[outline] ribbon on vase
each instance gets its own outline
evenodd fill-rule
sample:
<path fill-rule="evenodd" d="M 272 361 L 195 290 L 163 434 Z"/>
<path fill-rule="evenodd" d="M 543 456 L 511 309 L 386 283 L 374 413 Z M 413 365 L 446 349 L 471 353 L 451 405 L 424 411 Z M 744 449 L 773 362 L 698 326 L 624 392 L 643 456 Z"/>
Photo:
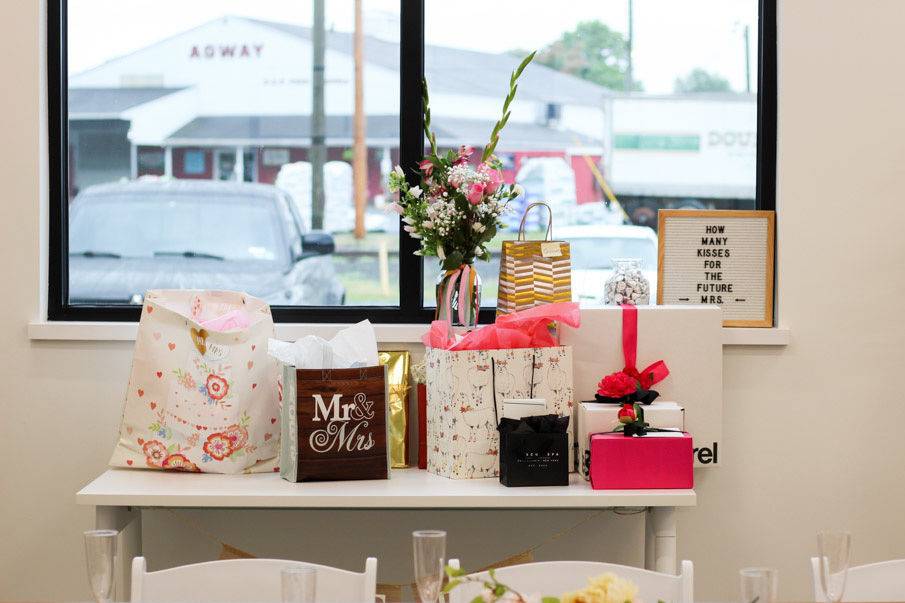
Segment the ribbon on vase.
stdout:
<path fill-rule="evenodd" d="M 600 381 L 595 398 L 598 402 L 623 404 L 639 403 L 648 405 L 660 395 L 650 387 L 669 376 L 669 369 L 663 360 L 658 360 L 639 371 L 636 366 L 638 333 L 638 311 L 636 306 L 628 304 L 621 304 L 622 314 L 622 340 L 625 365 L 622 370 L 605 377 Z"/>
<path fill-rule="evenodd" d="M 453 293 L 457 291 L 456 305 L 459 323 L 463 325 L 468 325 L 472 308 L 477 313 L 480 306 L 480 292 L 476 290 L 477 271 L 469 264 L 463 264 L 457 268 L 446 270 L 437 288 L 437 304 L 436 319 L 452 321 L 453 316 L 452 301 Z"/>

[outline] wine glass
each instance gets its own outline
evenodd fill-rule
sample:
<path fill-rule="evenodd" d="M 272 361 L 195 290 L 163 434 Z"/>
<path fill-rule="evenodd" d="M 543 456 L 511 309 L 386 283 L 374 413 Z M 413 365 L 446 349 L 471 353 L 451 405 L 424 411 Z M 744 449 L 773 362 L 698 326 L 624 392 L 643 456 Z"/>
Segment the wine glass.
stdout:
<path fill-rule="evenodd" d="M 826 531 L 818 533 L 818 548 L 821 585 L 823 589 L 827 603 L 839 603 L 843 598 L 850 561 L 851 547 L 851 535 L 846 532 L 835 532 Z"/>
<path fill-rule="evenodd" d="M 418 589 L 420 598 L 423 603 L 436 603 L 439 599 L 443 581 L 446 550 L 446 532 L 437 530 L 413 531 L 414 566 L 415 581 Z"/>
<path fill-rule="evenodd" d="M 777 599 L 778 572 L 774 569 L 762 567 L 751 567 L 740 570 L 741 588 L 741 603 L 775 603 Z"/>
<path fill-rule="evenodd" d="M 114 586 L 114 574 L 116 551 L 116 538 L 119 533 L 115 530 L 93 530 L 84 532 L 87 571 L 90 586 L 96 603 L 108 603 L 112 601 Z"/>
<path fill-rule="evenodd" d="M 317 573 L 315 567 L 305 566 L 289 566 L 281 569 L 281 595 L 283 603 L 315 603 Z"/>

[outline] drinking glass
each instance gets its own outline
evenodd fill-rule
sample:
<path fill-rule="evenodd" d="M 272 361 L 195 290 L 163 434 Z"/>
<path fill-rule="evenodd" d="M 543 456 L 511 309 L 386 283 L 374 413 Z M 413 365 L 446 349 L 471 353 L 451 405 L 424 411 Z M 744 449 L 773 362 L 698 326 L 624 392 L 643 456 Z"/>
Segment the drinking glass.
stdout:
<path fill-rule="evenodd" d="M 87 572 L 90 585 L 94 599 L 98 603 L 108 603 L 112 601 L 114 586 L 114 572 L 116 552 L 116 539 L 118 532 L 114 530 L 92 530 L 84 532 Z"/>
<path fill-rule="evenodd" d="M 818 548 L 821 583 L 827 603 L 839 603 L 843 598 L 850 561 L 851 545 L 851 535 L 846 532 L 835 532 L 825 531 L 818 533 Z"/>
<path fill-rule="evenodd" d="M 315 603 L 317 573 L 315 568 L 303 566 L 292 566 L 281 569 L 281 594 L 283 603 Z"/>
<path fill-rule="evenodd" d="M 414 567 L 415 579 L 421 601 L 425 603 L 436 603 L 439 598 L 443 581 L 446 549 L 446 532 L 437 530 L 413 531 Z"/>
<path fill-rule="evenodd" d="M 740 569 L 741 589 L 741 603 L 776 603 L 777 596 L 778 573 L 774 568 L 756 567 Z"/>

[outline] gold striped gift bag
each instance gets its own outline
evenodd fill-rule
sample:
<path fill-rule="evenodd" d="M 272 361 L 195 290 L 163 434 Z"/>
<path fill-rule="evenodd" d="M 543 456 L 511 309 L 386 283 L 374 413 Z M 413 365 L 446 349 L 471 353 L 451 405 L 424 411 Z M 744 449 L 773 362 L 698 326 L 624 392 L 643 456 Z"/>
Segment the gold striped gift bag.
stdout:
<path fill-rule="evenodd" d="M 570 246 L 567 241 L 552 241 L 552 209 L 545 203 L 532 203 L 526 208 L 520 224 L 517 240 L 503 241 L 500 269 L 497 315 L 507 314 L 533 307 L 540 304 L 571 301 L 571 271 Z M 545 207 L 550 215 L 545 240 L 525 240 L 525 226 L 528 213 L 534 208 L 540 206 Z"/>

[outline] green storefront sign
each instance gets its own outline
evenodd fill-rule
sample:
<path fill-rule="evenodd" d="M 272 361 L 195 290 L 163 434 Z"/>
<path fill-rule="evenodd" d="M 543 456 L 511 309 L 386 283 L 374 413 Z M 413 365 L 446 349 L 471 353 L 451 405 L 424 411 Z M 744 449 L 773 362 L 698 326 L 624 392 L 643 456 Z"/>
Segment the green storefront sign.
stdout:
<path fill-rule="evenodd" d="M 643 134 L 616 134 L 614 138 L 615 149 L 630 150 L 673 151 L 700 151 L 700 137 L 696 135 L 665 135 Z"/>

